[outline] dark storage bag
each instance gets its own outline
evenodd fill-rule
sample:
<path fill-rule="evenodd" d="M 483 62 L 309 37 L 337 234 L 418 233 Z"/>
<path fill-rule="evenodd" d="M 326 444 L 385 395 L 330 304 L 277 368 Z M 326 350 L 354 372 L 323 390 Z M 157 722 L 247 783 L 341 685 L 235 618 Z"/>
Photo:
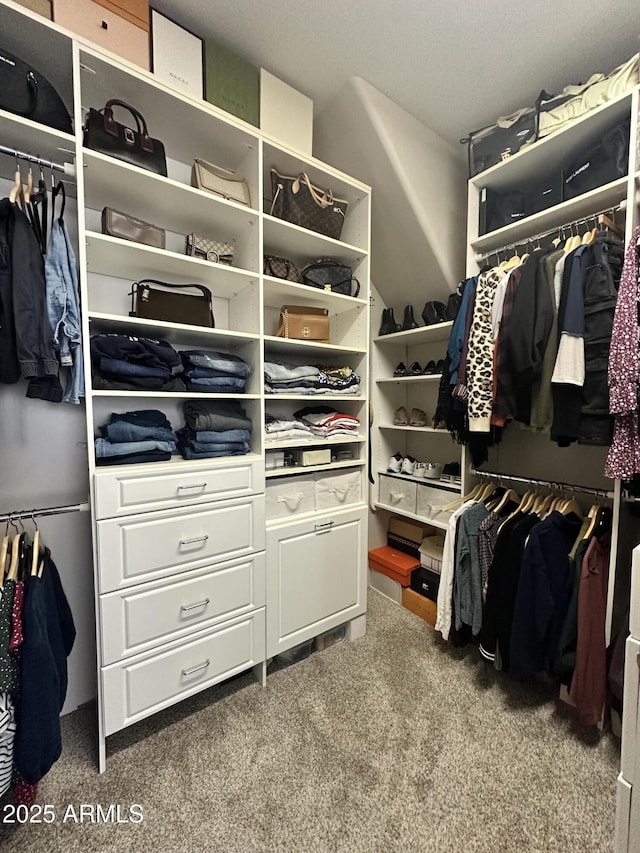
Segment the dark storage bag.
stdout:
<path fill-rule="evenodd" d="M 498 120 L 496 124 L 471 132 L 459 142 L 467 145 L 469 177 L 473 177 L 479 173 L 486 170 L 519 151 L 524 143 L 534 141 L 536 136 L 536 111 L 532 109 L 525 111 L 521 111 L 521 115 L 516 119 L 512 121 L 510 117 Z"/>
<path fill-rule="evenodd" d="M 528 198 L 526 192 L 516 191 L 508 191 L 499 193 L 486 188 L 481 191 L 479 211 L 479 236 L 488 233 L 520 220 L 529 215 Z"/>
<path fill-rule="evenodd" d="M 308 286 L 344 295 L 357 297 L 360 290 L 359 281 L 353 276 L 351 267 L 329 258 L 322 258 L 305 266 L 302 271 L 301 276 L 302 283 Z"/>
<path fill-rule="evenodd" d="M 562 194 L 563 186 L 562 175 L 560 171 L 539 181 L 532 186 L 528 192 L 528 202 L 527 206 L 529 214 L 533 214 L 547 209 L 561 203 L 563 199 Z"/>
<path fill-rule="evenodd" d="M 0 48 L 0 108 L 63 132 L 72 133 L 72 125 L 70 116 L 59 94 L 43 75 L 27 63 Z"/>
<path fill-rule="evenodd" d="M 564 171 L 564 200 L 571 199 L 623 177 L 628 174 L 630 122 L 627 118 L 593 140 L 581 153 L 571 159 Z"/>
<path fill-rule="evenodd" d="M 135 108 L 122 101 L 116 100 L 109 100 L 101 111 L 91 108 L 85 119 L 84 145 L 89 148 L 166 177 L 167 171 L 165 152 L 163 143 L 149 136 L 145 119 Z M 137 131 L 115 121 L 113 115 L 113 106 L 119 106 L 129 111 L 134 116 Z"/>
<path fill-rule="evenodd" d="M 212 307 L 212 293 L 205 285 L 193 284 L 176 284 L 156 280 L 144 279 L 134 283 L 131 293 L 133 305 L 129 316 L 170 322 L 209 327 L 213 328 L 215 325 Z M 200 294 L 191 294 L 171 291 L 185 288 L 198 289 Z"/>

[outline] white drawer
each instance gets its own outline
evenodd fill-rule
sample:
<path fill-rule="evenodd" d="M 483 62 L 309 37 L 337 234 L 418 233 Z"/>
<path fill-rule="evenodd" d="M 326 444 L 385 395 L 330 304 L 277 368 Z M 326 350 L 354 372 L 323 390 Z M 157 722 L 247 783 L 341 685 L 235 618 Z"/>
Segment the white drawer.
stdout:
<path fill-rule="evenodd" d="M 314 512 L 315 508 L 315 481 L 312 474 L 290 477 L 288 478 L 274 478 L 266 481 L 266 515 L 267 519 L 283 518 L 300 514 Z"/>
<path fill-rule="evenodd" d="M 455 500 L 457 493 L 431 485 L 417 483 L 416 514 L 424 518 L 430 518 L 433 514 L 433 510 L 437 507 L 442 506 Z"/>
<path fill-rule="evenodd" d="M 144 512 L 245 496 L 262 492 L 264 479 L 264 464 L 261 458 L 241 461 L 234 457 L 224 462 L 183 466 L 176 472 L 176 463 L 157 466 L 137 466 L 139 470 L 123 473 L 98 472 L 95 478 L 96 517 L 100 519 L 139 512 Z"/>
<path fill-rule="evenodd" d="M 380 502 L 385 505 L 399 511 L 403 510 L 415 514 L 416 510 L 416 483 L 396 478 L 381 475 L 379 488 L 380 490 Z"/>
<path fill-rule="evenodd" d="M 221 502 L 196 508 L 191 507 L 175 510 L 136 515 L 99 521 L 97 539 L 99 592 L 104 593 L 207 565 L 214 561 L 242 557 L 265 548 L 264 496 L 260 496 Z"/>
<path fill-rule="evenodd" d="M 100 619 L 102 643 L 102 664 L 107 665 L 193 632 L 261 607 L 265 605 L 265 551 L 242 560 L 221 563 L 181 575 L 177 581 L 173 579 L 134 587 L 100 597 Z"/>
<path fill-rule="evenodd" d="M 332 471 L 316 473 L 315 484 L 315 506 L 316 510 L 328 509 L 361 502 L 361 469 L 356 470 L 336 472 Z"/>
<path fill-rule="evenodd" d="M 242 671 L 265 659 L 265 617 L 264 608 L 224 623 L 213 630 L 177 644 L 173 644 L 162 652 L 119 663 L 102 669 L 101 674 L 104 703 L 104 717 L 105 735 L 110 734 L 210 686 Z"/>

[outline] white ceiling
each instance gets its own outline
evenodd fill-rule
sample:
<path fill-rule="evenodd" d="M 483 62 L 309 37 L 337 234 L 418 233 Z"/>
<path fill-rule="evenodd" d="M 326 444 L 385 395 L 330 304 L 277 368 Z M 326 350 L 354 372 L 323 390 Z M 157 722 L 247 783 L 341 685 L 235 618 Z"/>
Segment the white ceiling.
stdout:
<path fill-rule="evenodd" d="M 609 71 L 640 49 L 640 0 L 607 0 L 599 4 L 573 0 L 350 0 L 153 0 L 152 5 L 193 31 L 213 38 L 312 97 L 317 114 L 351 75 L 359 75 L 454 145 L 464 135 L 521 106 L 532 104 L 542 87 L 552 94 L 568 83 L 582 82 L 595 71 Z"/>

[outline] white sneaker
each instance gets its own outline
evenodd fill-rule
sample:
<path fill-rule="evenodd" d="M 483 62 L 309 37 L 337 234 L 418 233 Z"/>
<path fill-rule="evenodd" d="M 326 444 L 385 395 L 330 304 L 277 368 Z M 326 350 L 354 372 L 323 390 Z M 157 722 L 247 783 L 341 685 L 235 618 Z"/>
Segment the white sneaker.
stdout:
<path fill-rule="evenodd" d="M 416 462 L 415 465 L 414 476 L 424 478 L 425 474 L 426 464 L 422 462 Z"/>
<path fill-rule="evenodd" d="M 413 476 L 415 472 L 416 462 L 415 458 L 407 455 L 402 461 L 400 472 L 401 473 Z"/>
<path fill-rule="evenodd" d="M 396 453 L 390 457 L 390 458 L 387 470 L 393 473 L 400 473 L 403 462 L 403 458 L 400 453 Z"/>

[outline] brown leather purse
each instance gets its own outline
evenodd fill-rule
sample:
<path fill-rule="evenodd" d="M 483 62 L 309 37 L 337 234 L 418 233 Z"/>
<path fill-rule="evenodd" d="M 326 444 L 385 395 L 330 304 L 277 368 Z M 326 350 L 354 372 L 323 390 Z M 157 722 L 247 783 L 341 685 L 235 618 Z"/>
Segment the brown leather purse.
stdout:
<path fill-rule="evenodd" d="M 281 307 L 279 325 L 275 336 L 284 338 L 311 341 L 321 343 L 329 343 L 330 333 L 328 309 L 293 305 L 286 305 Z"/>

